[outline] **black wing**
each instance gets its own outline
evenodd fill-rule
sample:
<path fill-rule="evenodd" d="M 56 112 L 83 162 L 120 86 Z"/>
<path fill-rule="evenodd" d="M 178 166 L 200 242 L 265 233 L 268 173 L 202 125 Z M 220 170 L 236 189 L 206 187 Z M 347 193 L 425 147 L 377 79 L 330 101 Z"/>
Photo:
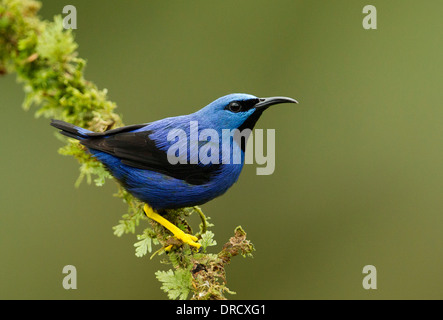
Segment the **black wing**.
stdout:
<path fill-rule="evenodd" d="M 153 131 L 131 132 L 126 132 L 129 130 L 123 130 L 115 129 L 99 134 L 88 134 L 89 138 L 81 140 L 82 144 L 89 148 L 101 151 L 109 154 L 121 159 L 123 164 L 137 168 L 161 173 L 177 179 L 183 180 L 190 184 L 197 185 L 208 183 L 214 175 L 218 174 L 221 164 L 216 164 L 203 166 L 196 164 L 172 164 L 168 161 L 166 152 L 156 147 L 155 142 L 148 137 Z M 139 127 L 131 129 L 133 130 L 138 129 Z"/>
<path fill-rule="evenodd" d="M 139 129 L 146 126 L 148 124 L 137 124 L 135 125 L 130 125 L 110 130 L 103 132 L 92 132 L 87 134 L 88 137 L 100 137 L 114 135 L 118 133 L 133 131 L 137 129 Z"/>

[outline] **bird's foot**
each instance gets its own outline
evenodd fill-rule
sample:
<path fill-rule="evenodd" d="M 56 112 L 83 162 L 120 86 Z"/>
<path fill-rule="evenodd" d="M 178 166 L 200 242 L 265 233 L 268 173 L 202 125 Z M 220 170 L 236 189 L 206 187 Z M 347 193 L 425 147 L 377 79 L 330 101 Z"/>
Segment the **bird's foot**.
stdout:
<path fill-rule="evenodd" d="M 186 233 L 161 216 L 157 213 L 150 207 L 145 203 L 144 210 L 147 216 L 160 224 L 173 233 L 175 237 L 185 243 L 198 249 L 202 246 L 198 242 L 197 244 L 198 238 L 192 235 Z M 168 247 L 169 250 L 172 249 Z"/>
<path fill-rule="evenodd" d="M 183 243 L 187 243 L 189 245 L 197 248 L 198 250 L 201 246 L 202 245 L 198 243 L 197 244 L 198 238 L 190 234 L 187 234 L 180 230 L 182 232 L 176 233 L 174 233 L 174 236 L 178 239 L 182 241 Z"/>

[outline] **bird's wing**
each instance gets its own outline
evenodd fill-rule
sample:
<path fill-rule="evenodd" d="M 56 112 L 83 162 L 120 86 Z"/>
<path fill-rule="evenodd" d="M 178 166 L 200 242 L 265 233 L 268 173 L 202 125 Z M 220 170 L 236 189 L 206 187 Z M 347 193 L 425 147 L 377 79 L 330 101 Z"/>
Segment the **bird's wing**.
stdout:
<path fill-rule="evenodd" d="M 137 124 L 135 125 L 130 125 L 121 127 L 103 132 L 95 132 L 87 133 L 87 136 L 90 137 L 103 137 L 118 134 L 116 133 L 120 133 L 132 131 L 143 128 L 144 127 L 148 125 L 146 124 Z"/>
<path fill-rule="evenodd" d="M 205 166 L 197 164 L 171 164 L 168 160 L 166 152 L 157 147 L 155 141 L 149 137 L 152 131 L 148 131 L 128 132 L 128 130 L 122 130 L 115 129 L 106 132 L 100 135 L 88 135 L 91 137 L 81 141 L 82 144 L 89 148 L 101 151 L 107 153 L 120 159 L 123 164 L 136 168 L 158 172 L 194 185 L 200 185 L 209 182 L 214 175 L 217 174 L 220 168 L 220 164 L 214 164 Z M 140 129 L 138 127 L 131 130 Z"/>

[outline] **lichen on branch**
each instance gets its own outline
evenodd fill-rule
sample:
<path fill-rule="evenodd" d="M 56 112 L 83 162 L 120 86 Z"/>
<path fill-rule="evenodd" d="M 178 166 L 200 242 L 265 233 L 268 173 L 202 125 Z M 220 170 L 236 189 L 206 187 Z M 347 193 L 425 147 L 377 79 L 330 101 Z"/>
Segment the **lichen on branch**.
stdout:
<path fill-rule="evenodd" d="M 53 118 L 65 121 L 90 130 L 99 132 L 123 126 L 122 118 L 115 112 L 117 105 L 108 99 L 106 89 L 101 90 L 92 82 L 84 79 L 85 60 L 78 57 L 77 46 L 72 31 L 63 29 L 62 16 L 56 16 L 53 21 L 44 21 L 37 16 L 41 2 L 34 0 L 0 0 L 0 75 L 15 73 L 19 82 L 23 84 L 25 95 L 23 106 L 25 110 L 35 108 L 35 117 Z M 165 291 L 170 299 L 225 299 L 225 293 L 234 293 L 226 287 L 226 273 L 225 268 L 236 255 L 250 256 L 255 248 L 246 238 L 246 233 L 238 226 L 234 235 L 224 246 L 219 254 L 207 253 L 208 248 L 215 246 L 214 233 L 207 229 L 213 226 L 198 207 L 167 211 L 167 218 L 185 232 L 192 234 L 192 230 L 186 219 L 191 213 L 198 213 L 202 220 L 197 234 L 202 247 L 200 252 L 195 251 L 172 236 L 170 232 L 155 222 L 147 218 L 143 211 L 143 204 L 117 184 L 117 191 L 115 195 L 128 205 L 128 211 L 113 229 L 115 235 L 134 234 L 141 221 L 150 222 L 137 237 L 137 241 L 134 245 L 136 257 L 142 257 L 153 251 L 153 245 L 158 248 L 150 257 L 166 254 L 164 261 L 173 267 L 169 270 L 156 272 L 156 276 L 161 283 L 161 289 Z M 76 186 L 86 179 L 87 183 L 94 183 L 101 187 L 111 176 L 102 164 L 89 154 L 83 146 L 76 140 L 56 135 L 65 145 L 58 150 L 60 154 L 74 157 L 79 163 L 80 174 Z"/>

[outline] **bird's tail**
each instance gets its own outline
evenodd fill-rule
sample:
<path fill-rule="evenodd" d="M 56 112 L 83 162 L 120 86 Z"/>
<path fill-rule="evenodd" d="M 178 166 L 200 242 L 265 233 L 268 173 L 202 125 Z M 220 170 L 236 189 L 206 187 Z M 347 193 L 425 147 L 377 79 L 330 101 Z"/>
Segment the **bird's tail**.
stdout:
<path fill-rule="evenodd" d="M 87 138 L 88 138 L 88 134 L 93 133 L 93 132 L 83 128 L 75 126 L 69 123 L 60 120 L 56 120 L 52 119 L 51 122 L 51 126 L 52 126 L 60 130 L 61 130 L 60 133 L 71 138 L 78 139 L 76 140 L 81 140 Z"/>

